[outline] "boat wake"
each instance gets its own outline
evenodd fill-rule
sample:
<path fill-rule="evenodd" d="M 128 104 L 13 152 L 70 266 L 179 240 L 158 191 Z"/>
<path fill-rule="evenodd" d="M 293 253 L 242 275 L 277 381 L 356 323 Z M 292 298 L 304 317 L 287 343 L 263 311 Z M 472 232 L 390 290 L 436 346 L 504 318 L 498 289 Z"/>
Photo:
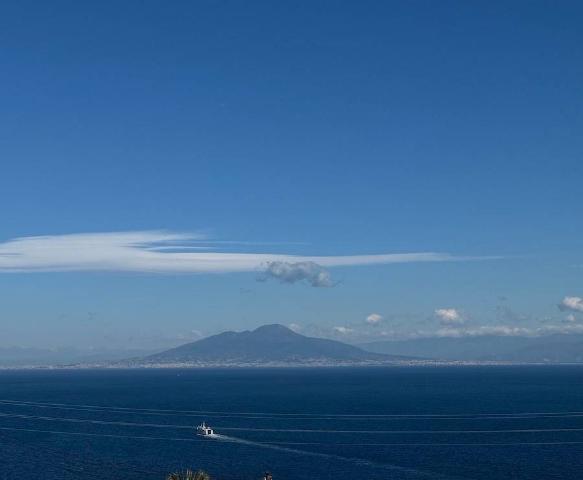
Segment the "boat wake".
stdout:
<path fill-rule="evenodd" d="M 447 476 L 433 472 L 428 472 L 396 465 L 371 461 L 359 458 L 341 456 L 341 455 L 297 449 L 269 443 L 257 442 L 227 435 L 216 434 L 212 436 L 212 440 L 235 443 L 274 450 L 288 453 L 330 459 L 347 462 L 359 465 L 385 469 L 390 471 L 408 475 L 408 478 L 426 478 L 446 480 L 453 480 L 457 479 L 462 480 L 462 477 Z"/>
<path fill-rule="evenodd" d="M 254 441 L 238 437 L 216 433 L 203 422 L 191 437 L 150 435 L 122 434 L 123 430 L 114 433 L 96 432 L 81 432 L 37 429 L 29 427 L 30 422 L 46 422 L 97 425 L 135 428 L 192 431 L 193 425 L 168 423 L 135 422 L 134 415 L 161 415 L 183 416 L 180 410 L 133 409 L 122 407 L 99 407 L 88 405 L 55 404 L 0 400 L 0 407 L 9 411 L 0 411 L 0 418 L 9 421 L 9 425 L 0 425 L 0 431 L 6 431 L 51 434 L 57 435 L 114 438 L 133 440 L 192 442 L 208 442 L 213 441 L 235 443 L 255 448 L 269 449 L 296 455 L 324 458 L 336 463 L 347 462 L 376 469 L 382 469 L 397 475 L 401 478 L 459 479 L 464 477 L 443 474 L 372 460 L 332 453 L 327 453 L 324 449 L 344 447 L 459 447 L 477 447 L 490 446 L 500 448 L 508 446 L 581 446 L 583 441 L 540 441 L 502 442 L 491 441 L 470 443 L 464 442 L 376 442 L 352 443 L 343 441 L 331 443 L 308 439 L 301 441 Z M 363 430 L 247 427 L 235 426 L 218 426 L 219 430 L 229 433 L 245 432 L 318 433 L 343 434 L 340 438 L 347 434 L 354 435 L 359 439 L 361 434 L 404 435 L 436 435 L 517 434 L 564 432 L 582 432 L 580 426 L 549 428 L 513 428 L 493 429 L 489 428 L 449 429 L 415 429 Z M 386 416 L 386 418 L 413 418 L 436 419 L 453 418 L 457 420 L 474 419 L 528 419 L 533 421 L 542 418 L 559 418 L 579 416 L 581 412 L 570 412 L 499 414 L 484 414 L 468 417 L 463 414 L 448 417 L 436 415 Z M 14 412 L 14 407 L 30 409 L 49 408 L 122 416 L 119 420 L 104 418 L 74 418 L 63 416 L 47 416 Z M 315 446 L 321 446 L 323 451 L 312 451 Z"/>

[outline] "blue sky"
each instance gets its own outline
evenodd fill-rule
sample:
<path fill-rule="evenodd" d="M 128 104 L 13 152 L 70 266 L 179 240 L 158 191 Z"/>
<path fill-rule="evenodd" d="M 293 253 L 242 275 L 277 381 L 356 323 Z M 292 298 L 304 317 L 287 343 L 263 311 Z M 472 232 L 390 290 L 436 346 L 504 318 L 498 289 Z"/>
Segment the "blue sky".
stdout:
<path fill-rule="evenodd" d="M 486 327 L 535 329 L 565 326 L 576 329 L 583 316 L 572 301 L 562 311 L 556 307 L 566 297 L 583 298 L 582 196 L 583 170 L 583 61 L 582 6 L 580 2 L 358 2 L 106 1 L 94 3 L 21 1 L 0 5 L 0 100 L 0 253 L 0 345 L 113 345 L 156 346 L 229 328 L 241 329 L 274 322 L 299 325 L 305 331 L 355 340 L 368 336 L 409 335 L 451 329 L 476 332 Z M 331 284 L 321 289 L 277 274 L 260 283 L 256 270 L 196 273 L 127 268 L 126 257 L 107 269 L 96 267 L 112 260 L 99 255 L 69 272 L 80 247 L 71 243 L 66 261 L 60 257 L 50 272 L 39 272 L 38 258 L 25 250 L 23 272 L 8 272 L 15 238 L 40 236 L 69 241 L 74 233 L 157 232 L 199 234 L 199 240 L 178 241 L 177 250 L 160 250 L 160 255 L 197 252 L 189 247 L 206 247 L 204 252 L 285 255 L 283 267 L 320 257 L 433 252 L 454 256 L 457 260 L 321 267 Z M 454 309 L 459 319 L 443 318 L 435 310 Z M 384 317 L 376 323 L 365 322 L 372 312 Z"/>

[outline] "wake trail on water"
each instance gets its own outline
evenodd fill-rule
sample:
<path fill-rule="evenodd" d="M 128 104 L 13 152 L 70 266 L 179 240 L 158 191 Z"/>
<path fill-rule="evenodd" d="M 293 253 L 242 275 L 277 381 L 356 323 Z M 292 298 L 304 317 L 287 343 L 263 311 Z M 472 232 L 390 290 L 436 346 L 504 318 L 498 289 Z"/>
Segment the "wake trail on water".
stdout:
<path fill-rule="evenodd" d="M 256 442 L 236 437 L 221 435 L 216 434 L 212 438 L 219 441 L 223 441 L 270 449 L 283 452 L 329 459 L 353 463 L 358 465 L 384 469 L 405 474 L 412 475 L 418 478 L 426 478 L 446 480 L 463 480 L 463 477 L 455 476 L 447 476 L 433 472 L 429 472 L 391 464 L 375 462 L 359 458 L 341 456 L 341 455 L 310 451 L 287 447 L 277 444 Z"/>
<path fill-rule="evenodd" d="M 161 441 L 171 441 L 194 442 L 201 442 L 205 439 L 193 438 L 167 437 L 148 436 L 128 435 L 98 433 L 80 432 L 73 432 L 50 430 L 35 429 L 15 427 L 8 427 L 0 426 L 0 430 L 5 431 L 37 433 L 52 434 L 70 436 L 93 437 L 109 438 L 128 439 L 142 440 Z"/>
<path fill-rule="evenodd" d="M 337 446 L 399 446 L 403 447 L 410 446 L 432 446 L 437 447 L 468 446 L 552 446 L 583 445 L 583 441 L 511 442 L 487 442 L 453 443 L 362 443 L 334 443 L 312 442 L 276 442 L 267 443 L 255 442 L 251 442 L 255 445 L 269 445 L 273 446 L 286 445 L 314 445 Z M 74 432 L 13 427 L 8 427 L 0 426 L 0 431 L 39 433 L 60 435 L 127 439 L 161 441 L 194 442 L 204 442 L 209 439 L 197 438 L 169 437 L 150 436 L 128 435 L 81 432 Z M 224 439 L 226 436 L 221 435 Z"/>
<path fill-rule="evenodd" d="M 452 430 L 347 430 L 321 429 L 287 429 L 265 428 L 239 427 L 222 427 L 221 425 L 220 429 L 224 431 L 249 431 L 283 433 L 323 433 L 346 434 L 465 434 L 515 433 L 573 432 L 583 432 L 583 428 L 546 428 L 512 429 Z M 186 429 L 191 430 L 195 428 L 191 425 L 164 424 L 132 422 L 124 421 L 110 421 L 104 420 L 41 416 L 9 413 L 0 413 L 0 418 L 46 421 L 57 422 L 82 423 L 104 425 L 151 428 L 182 429 Z"/>
<path fill-rule="evenodd" d="M 288 453 L 331 459 L 369 466 L 376 468 L 381 468 L 396 472 L 405 473 L 417 477 L 446 480 L 466 480 L 462 477 L 456 476 L 449 476 L 383 463 L 379 463 L 357 458 L 346 457 L 338 455 L 319 452 L 314 452 L 296 449 L 267 443 L 255 442 L 235 437 L 220 435 L 213 435 L 213 440 L 242 444 L 256 447 L 265 448 Z M 97 434 L 81 432 L 72 432 L 10 427 L 0 427 L 1 431 L 10 431 L 32 433 L 40 433 L 70 436 L 96 437 L 122 439 L 131 439 L 155 441 L 166 441 L 199 442 L 208 441 L 208 439 L 198 438 L 176 438 L 143 436 L 108 434 Z"/>
<path fill-rule="evenodd" d="M 490 413 L 482 413 L 460 412 L 444 414 L 438 413 L 416 414 L 344 414 L 322 413 L 292 413 L 270 412 L 236 412 L 205 410 L 184 410 L 140 408 L 83 404 L 72 404 L 24 401 L 7 399 L 0 399 L 0 404 L 11 406 L 38 408 L 48 408 L 85 411 L 102 411 L 124 413 L 136 413 L 148 415 L 195 416 L 206 415 L 230 417 L 238 417 L 252 419 L 343 419 L 347 420 L 386 419 L 485 419 L 548 418 L 579 417 L 583 416 L 583 411 L 542 412 Z"/>

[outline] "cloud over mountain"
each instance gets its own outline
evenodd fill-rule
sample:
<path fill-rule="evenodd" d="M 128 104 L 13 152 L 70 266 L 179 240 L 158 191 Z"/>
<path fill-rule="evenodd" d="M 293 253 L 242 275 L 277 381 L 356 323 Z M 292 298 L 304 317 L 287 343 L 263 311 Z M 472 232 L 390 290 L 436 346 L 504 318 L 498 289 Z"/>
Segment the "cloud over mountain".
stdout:
<path fill-rule="evenodd" d="M 345 335 L 353 332 L 353 329 L 343 326 L 335 326 L 334 328 L 333 326 L 333 331 L 342 335 Z"/>
<path fill-rule="evenodd" d="M 316 263 L 311 261 L 297 262 L 272 261 L 268 263 L 258 280 L 265 280 L 269 278 L 273 278 L 278 280 L 282 283 L 287 283 L 291 284 L 304 281 L 308 283 L 313 287 L 330 287 L 334 286 L 330 273 L 325 269 Z"/>

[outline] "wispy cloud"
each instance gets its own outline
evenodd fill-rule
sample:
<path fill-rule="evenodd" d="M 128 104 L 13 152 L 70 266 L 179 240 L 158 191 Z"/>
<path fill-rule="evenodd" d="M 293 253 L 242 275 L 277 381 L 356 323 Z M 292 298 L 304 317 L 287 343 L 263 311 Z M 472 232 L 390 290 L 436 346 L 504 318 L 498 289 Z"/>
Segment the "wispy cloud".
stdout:
<path fill-rule="evenodd" d="M 342 335 L 345 335 L 353 332 L 353 329 L 343 326 L 335 326 L 334 328 L 333 326 L 333 331 Z"/>
<path fill-rule="evenodd" d="M 507 325 L 486 325 L 467 328 L 444 328 L 437 331 L 436 334 L 424 335 L 419 336 L 459 337 L 499 336 L 516 336 L 537 337 L 556 334 L 583 334 L 583 325 L 579 324 L 563 324 L 561 325 L 549 325 L 530 328 Z"/>
<path fill-rule="evenodd" d="M 501 325 L 485 325 L 468 328 L 462 328 L 448 327 L 438 330 L 435 336 L 442 337 L 467 337 L 490 336 L 530 336 L 534 335 L 538 332 L 532 329 L 513 326 Z"/>
<path fill-rule="evenodd" d="M 0 243 L 0 272 L 84 271 L 104 271 L 166 273 L 207 273 L 260 271 L 269 269 L 269 265 L 298 264 L 310 263 L 322 268 L 396 263 L 457 261 L 493 258 L 498 257 L 469 257 L 429 252 L 412 253 L 333 256 L 306 256 L 264 253 L 235 253 L 218 251 L 218 246 L 203 235 L 158 231 L 88 233 L 16 238 Z M 321 273 L 319 282 L 326 283 L 326 275 Z"/>

